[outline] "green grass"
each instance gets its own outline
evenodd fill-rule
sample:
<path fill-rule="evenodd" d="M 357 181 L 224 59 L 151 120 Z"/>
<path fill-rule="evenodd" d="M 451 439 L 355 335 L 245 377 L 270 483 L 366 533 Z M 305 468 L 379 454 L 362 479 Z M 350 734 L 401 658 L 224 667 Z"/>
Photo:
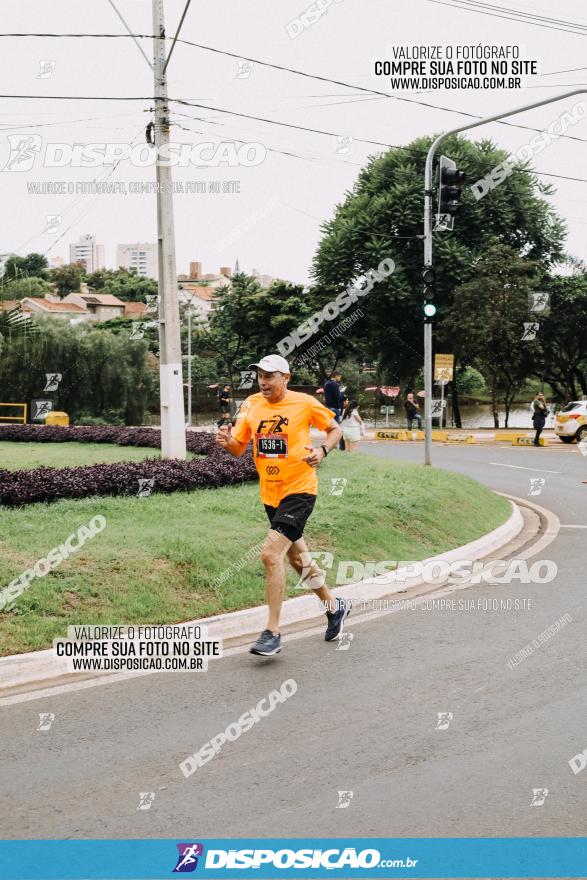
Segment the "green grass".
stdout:
<path fill-rule="evenodd" d="M 35 578 L 12 611 L 0 612 L 0 655 L 49 647 L 54 637 L 65 635 L 67 625 L 177 622 L 264 603 L 264 572 L 257 557 L 248 562 L 215 591 L 211 582 L 264 538 L 268 523 L 258 496 L 258 483 L 141 498 L 98 498 L 32 505 L 19 509 L 0 510 L 0 587 L 4 586 L 99 513 L 107 519 L 106 528 L 45 578 Z M 331 551 L 337 560 L 416 560 L 476 539 L 505 521 L 511 511 L 508 502 L 465 476 L 398 462 L 383 461 L 360 454 L 354 456 L 335 454 L 320 467 L 320 494 L 305 534 L 310 549 Z M 348 483 L 342 496 L 330 495 L 331 477 L 347 477 Z M 113 449 L 108 452 L 128 458 L 132 451 L 138 457 L 153 450 Z M 297 579 L 293 571 L 288 577 L 288 594 L 301 595 L 291 589 Z M 38 454 L 43 457 L 54 452 L 44 447 Z M 327 579 L 333 584 L 333 569 Z"/>
<path fill-rule="evenodd" d="M 41 466 L 61 467 L 86 465 L 97 463 L 108 463 L 130 461 L 139 461 L 149 457 L 158 459 L 160 455 L 157 449 L 145 447 L 119 446 L 112 444 L 64 442 L 47 443 L 0 441 L 0 467 L 8 470 L 29 469 Z M 188 453 L 188 458 L 198 457 Z"/>

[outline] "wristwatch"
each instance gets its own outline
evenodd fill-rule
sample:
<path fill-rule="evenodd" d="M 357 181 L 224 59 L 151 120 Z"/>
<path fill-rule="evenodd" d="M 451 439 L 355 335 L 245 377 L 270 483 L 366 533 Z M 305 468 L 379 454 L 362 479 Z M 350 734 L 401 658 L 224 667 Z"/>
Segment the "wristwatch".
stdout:
<path fill-rule="evenodd" d="M 325 445 L 321 445 L 321 449 L 323 450 L 325 458 L 329 453 L 329 452 Z"/>

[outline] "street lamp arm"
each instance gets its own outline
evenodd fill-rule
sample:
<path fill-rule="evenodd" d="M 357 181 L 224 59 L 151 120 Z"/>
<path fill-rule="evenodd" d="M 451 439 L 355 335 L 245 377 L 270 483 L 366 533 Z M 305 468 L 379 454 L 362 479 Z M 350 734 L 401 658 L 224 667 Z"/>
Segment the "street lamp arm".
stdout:
<path fill-rule="evenodd" d="M 587 88 L 573 90 L 562 94 L 521 106 L 456 127 L 445 132 L 438 136 L 430 147 L 427 155 L 425 169 L 425 223 L 424 234 L 425 244 L 424 265 L 431 265 L 432 249 L 430 236 L 430 253 L 427 255 L 428 236 L 429 230 L 431 237 L 430 222 L 430 203 L 432 191 L 433 162 L 436 151 L 446 138 L 454 134 L 469 130 L 491 122 L 500 120 L 522 112 L 562 100 L 580 94 L 587 94 Z"/>

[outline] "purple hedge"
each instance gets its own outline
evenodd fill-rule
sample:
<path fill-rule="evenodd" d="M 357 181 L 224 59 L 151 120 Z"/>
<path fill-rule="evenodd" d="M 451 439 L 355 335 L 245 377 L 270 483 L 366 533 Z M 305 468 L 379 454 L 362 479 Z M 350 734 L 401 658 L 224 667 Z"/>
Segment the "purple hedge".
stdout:
<path fill-rule="evenodd" d="M 0 469 L 0 504 L 12 506 L 70 498 L 81 498 L 103 495 L 138 495 L 140 479 L 154 480 L 152 492 L 187 491 L 198 488 L 209 488 L 251 481 L 257 478 L 252 455 L 249 451 L 239 460 L 216 448 L 214 435 L 203 432 L 187 432 L 187 449 L 206 458 L 189 461 L 148 459 L 141 462 L 116 463 L 62 468 L 43 467 L 27 470 L 12 471 Z M 160 449 L 160 430 L 108 426 L 62 427 L 24 425 L 2 426 L 0 440 L 28 442 L 76 442 L 103 443 Z"/>

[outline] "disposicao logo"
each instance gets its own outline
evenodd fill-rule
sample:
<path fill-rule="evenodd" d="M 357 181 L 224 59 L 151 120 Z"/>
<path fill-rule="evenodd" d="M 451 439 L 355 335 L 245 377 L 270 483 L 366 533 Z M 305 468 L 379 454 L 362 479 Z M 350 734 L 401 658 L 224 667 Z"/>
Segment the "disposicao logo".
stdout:
<path fill-rule="evenodd" d="M 198 862 L 198 857 L 202 856 L 204 851 L 203 843 L 178 843 L 177 846 L 179 853 L 177 863 L 173 871 L 179 873 L 192 872 L 197 868 Z"/>
<path fill-rule="evenodd" d="M 378 866 L 385 867 L 390 866 L 382 862 L 380 852 L 374 849 L 357 850 L 354 846 L 342 849 L 338 848 L 322 849 L 311 848 L 294 850 L 289 848 L 273 849 L 208 849 L 204 866 L 206 870 L 213 869 L 224 869 L 229 870 L 253 868 L 257 869 L 266 865 L 278 869 L 341 869 L 345 867 L 355 869 L 366 869 Z"/>

